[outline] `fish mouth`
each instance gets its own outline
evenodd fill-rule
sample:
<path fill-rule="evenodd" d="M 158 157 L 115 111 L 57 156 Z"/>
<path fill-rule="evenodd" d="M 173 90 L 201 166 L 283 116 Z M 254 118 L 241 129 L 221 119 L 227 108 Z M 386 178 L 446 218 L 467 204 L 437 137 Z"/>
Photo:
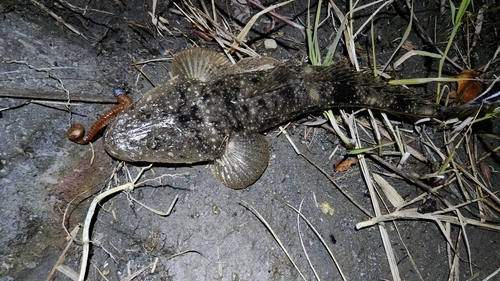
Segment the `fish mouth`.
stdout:
<path fill-rule="evenodd" d="M 131 152 L 134 150 L 128 144 L 126 140 L 121 140 L 115 137 L 112 130 L 107 129 L 104 135 L 104 147 L 106 152 L 112 157 L 116 159 L 121 160 L 128 162 L 141 162 L 137 159 L 137 155 Z"/>

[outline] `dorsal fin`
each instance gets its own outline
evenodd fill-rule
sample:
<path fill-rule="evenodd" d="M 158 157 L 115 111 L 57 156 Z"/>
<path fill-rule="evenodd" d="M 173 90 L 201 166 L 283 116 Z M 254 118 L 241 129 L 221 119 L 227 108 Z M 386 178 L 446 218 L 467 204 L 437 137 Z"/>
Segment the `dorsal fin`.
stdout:
<path fill-rule="evenodd" d="M 181 52 L 176 55 L 173 60 L 171 69 L 172 77 L 175 77 L 183 79 L 189 78 L 196 79 L 203 81 L 207 81 L 223 75 L 228 69 L 232 65 L 227 58 L 213 50 L 201 48 L 192 48 Z"/>
<path fill-rule="evenodd" d="M 270 92 L 275 91 L 288 86 L 292 83 L 292 73 L 285 67 L 280 66 L 273 68 L 269 69 L 266 74 L 256 72 L 256 79 L 261 79 L 259 82 L 249 87 L 247 91 L 238 96 L 239 99 L 243 99 L 250 98 L 262 95 Z M 250 80 L 253 74 L 253 73 L 250 72 L 246 74 Z"/>
<path fill-rule="evenodd" d="M 257 71 L 266 70 L 278 67 L 278 66 L 282 66 L 286 65 L 282 62 L 270 57 L 247 57 L 249 58 L 244 58 L 239 61 L 233 66 L 236 68 L 234 72 L 237 73 L 243 73 Z"/>

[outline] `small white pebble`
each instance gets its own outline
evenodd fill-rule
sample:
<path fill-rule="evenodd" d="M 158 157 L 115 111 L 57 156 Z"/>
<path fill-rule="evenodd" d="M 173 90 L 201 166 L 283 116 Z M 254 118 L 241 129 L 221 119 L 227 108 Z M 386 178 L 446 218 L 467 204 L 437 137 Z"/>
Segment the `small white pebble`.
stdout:
<path fill-rule="evenodd" d="M 277 44 L 275 40 L 273 39 L 265 39 L 264 42 L 264 46 L 267 52 L 268 51 L 273 51 L 277 49 Z"/>

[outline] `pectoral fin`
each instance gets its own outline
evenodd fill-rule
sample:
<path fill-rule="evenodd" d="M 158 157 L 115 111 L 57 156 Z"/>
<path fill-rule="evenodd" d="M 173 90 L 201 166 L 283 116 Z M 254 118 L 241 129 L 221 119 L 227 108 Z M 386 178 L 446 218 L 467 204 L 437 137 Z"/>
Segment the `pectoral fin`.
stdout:
<path fill-rule="evenodd" d="M 217 159 L 210 165 L 210 169 L 217 179 L 227 186 L 233 189 L 243 189 L 254 183 L 263 173 L 266 169 L 269 161 L 270 153 L 270 148 L 269 144 L 263 135 L 259 134 L 254 134 L 246 136 L 240 136 L 232 137 L 229 141 L 225 152 L 221 158 Z"/>

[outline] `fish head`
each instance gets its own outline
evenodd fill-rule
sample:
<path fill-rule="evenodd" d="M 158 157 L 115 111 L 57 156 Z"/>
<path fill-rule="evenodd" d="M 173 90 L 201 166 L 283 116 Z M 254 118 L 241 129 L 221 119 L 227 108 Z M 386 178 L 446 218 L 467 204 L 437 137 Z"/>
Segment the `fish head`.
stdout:
<path fill-rule="evenodd" d="M 217 127 L 225 128 L 224 124 L 220 124 L 220 118 L 206 112 L 206 98 L 197 94 L 192 94 L 186 89 L 184 84 L 167 83 L 157 87 L 119 116 L 109 125 L 104 135 L 106 150 L 112 157 L 129 162 L 168 163 L 192 163 L 210 161 L 220 156 L 223 152 L 226 136 Z M 194 89 L 196 85 L 189 85 Z"/>

